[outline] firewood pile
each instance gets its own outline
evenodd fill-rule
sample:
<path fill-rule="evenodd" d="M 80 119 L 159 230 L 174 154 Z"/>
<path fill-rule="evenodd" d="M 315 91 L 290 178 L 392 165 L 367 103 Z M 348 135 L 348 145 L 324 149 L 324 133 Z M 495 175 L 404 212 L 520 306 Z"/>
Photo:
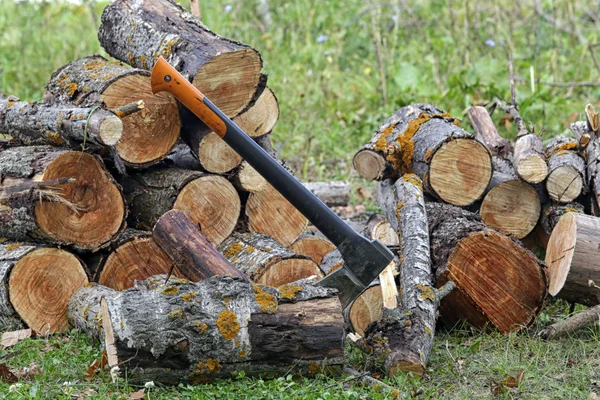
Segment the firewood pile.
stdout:
<path fill-rule="evenodd" d="M 387 372 L 410 371 L 422 376 L 431 350 L 438 316 L 446 327 L 465 322 L 477 328 L 494 328 L 505 334 L 531 326 L 541 312 L 547 293 L 590 306 L 600 303 L 600 290 L 590 282 L 600 282 L 598 198 L 600 184 L 595 180 L 599 154 L 598 115 L 587 107 L 587 120 L 573 124 L 577 139 L 557 138 L 544 149 L 540 138 L 526 128 L 515 105 L 498 104 L 514 117 L 520 130 L 514 145 L 499 136 L 485 107 L 472 107 L 469 114 L 476 136 L 463 131 L 458 120 L 429 104 L 413 104 L 397 110 L 353 157 L 354 168 L 364 178 L 379 181 L 376 199 L 382 212 L 360 216 L 347 222 L 367 238 L 379 240 L 395 252 L 398 258 L 343 311 L 335 291 L 314 283 L 345 263 L 334 245 L 308 225 L 306 218 L 219 137 L 167 93 L 152 94 L 149 70 L 162 55 L 274 158 L 279 158 L 269 137 L 280 115 L 276 96 L 268 87 L 259 52 L 247 45 L 216 35 L 172 0 L 118 0 L 105 8 L 98 38 L 106 51 L 120 63 L 96 55 L 72 61 L 50 76 L 43 102 L 27 103 L 9 95 L 0 95 L 0 130 L 13 138 L 0 146 L 0 332 L 27 327 L 41 333 L 63 333 L 70 325 L 98 339 L 106 348 L 109 365 L 135 381 L 203 382 L 240 373 L 273 376 L 295 371 L 309 376 L 324 371 L 342 371 L 344 360 L 343 338 L 346 334 L 357 346 L 382 359 Z M 306 185 L 331 207 L 348 204 L 348 184 L 312 184 Z M 547 249 L 545 264 L 531 252 L 537 246 Z"/>

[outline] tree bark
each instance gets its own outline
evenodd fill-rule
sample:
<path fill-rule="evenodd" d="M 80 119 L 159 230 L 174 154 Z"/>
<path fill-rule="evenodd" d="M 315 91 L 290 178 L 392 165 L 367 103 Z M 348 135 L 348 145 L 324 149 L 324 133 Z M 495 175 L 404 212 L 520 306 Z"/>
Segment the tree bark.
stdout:
<path fill-rule="evenodd" d="M 443 299 L 440 305 L 440 318 L 450 328 L 463 320 L 476 327 L 482 328 L 490 324 L 505 334 L 531 325 L 540 313 L 547 293 L 547 279 L 545 266 L 533 254 L 511 239 L 486 227 L 476 214 L 444 204 L 426 203 L 429 228 L 432 265 L 435 270 L 438 288 L 450 280 L 456 284 L 456 289 Z"/>
<path fill-rule="evenodd" d="M 70 326 L 88 335 L 95 340 L 104 342 L 104 338 L 102 326 L 102 319 L 100 306 L 101 300 L 104 297 L 117 295 L 114 289 L 94 283 L 90 283 L 78 289 L 70 298 L 67 305 L 67 317 Z"/>
<path fill-rule="evenodd" d="M 577 142 L 571 138 L 557 137 L 546 148 L 546 153 L 548 160 L 548 177 L 546 183 L 546 187 L 552 200 L 562 203 L 569 203 L 578 197 L 584 191 L 585 173 L 585 160 L 577 153 L 578 146 Z"/>
<path fill-rule="evenodd" d="M 390 117 L 386 121 L 372 138 L 368 146 L 364 147 L 354 156 L 353 165 L 360 175 L 368 179 L 379 179 L 396 178 L 405 173 L 414 173 L 421 178 L 428 193 L 444 201 L 455 205 L 468 206 L 481 197 L 490 181 L 492 173 L 491 157 L 489 151 L 471 135 L 457 126 L 456 120 L 432 105 L 419 103 L 403 107 Z"/>
<path fill-rule="evenodd" d="M 175 210 L 170 210 L 157 221 L 152 234 L 154 240 L 186 278 L 194 282 L 208 278 L 215 275 L 222 276 L 247 277 L 237 269 L 220 253 L 214 247 L 202 234 L 195 224 L 183 211 Z"/>
<path fill-rule="evenodd" d="M 600 320 L 600 305 L 596 305 L 574 315 L 564 320 L 555 323 L 543 329 L 539 334 L 540 337 L 547 340 L 558 338 L 566 335 L 584 327 L 598 324 Z"/>
<path fill-rule="evenodd" d="M 174 1 L 166 0 L 145 0 L 141 1 L 119 0 L 106 7 L 102 15 L 102 22 L 98 36 L 101 44 L 110 55 L 137 68 L 151 69 L 160 56 L 164 58 L 188 79 L 206 96 L 226 114 L 230 116 L 236 116 L 255 100 L 255 95 L 261 92 L 265 84 L 261 79 L 262 60 L 258 52 L 250 47 L 239 42 L 224 38 L 214 33 Z"/>
<path fill-rule="evenodd" d="M 8 134 L 19 142 L 28 145 L 35 145 L 48 144 L 62 147 L 81 148 L 83 144 L 101 146 L 113 146 L 118 143 L 122 135 L 123 125 L 121 119 L 112 112 L 104 109 L 85 108 L 68 105 L 51 105 L 40 103 L 21 102 L 13 96 L 7 97 L 0 95 L 0 132 Z"/>
<path fill-rule="evenodd" d="M 68 329 L 67 312 L 67 304 L 71 295 L 88 282 L 88 278 L 79 259 L 72 254 L 60 249 L 20 243 L 0 244 L 0 273 L 2 277 L 2 284 L 0 292 L 0 321 L 9 325 L 15 325 L 21 320 L 32 329 L 42 334 L 63 332 Z"/>
<path fill-rule="evenodd" d="M 164 284 L 150 283 L 146 288 L 142 285 L 124 292 L 105 295 L 101 303 L 101 313 L 109 366 L 119 366 L 122 375 L 135 382 L 154 381 L 171 384 L 180 382 L 201 383 L 218 378 L 235 377 L 243 370 L 248 376 L 272 377 L 292 373 L 314 374 L 321 371 L 339 371 L 343 363 L 343 322 L 339 301 L 334 290 L 306 284 L 288 286 L 279 290 L 254 285 L 242 278 L 213 277 L 196 283 L 179 280 Z M 154 280 L 164 283 L 164 277 L 157 276 Z"/>
<path fill-rule="evenodd" d="M 177 102 L 169 93 L 152 94 L 150 83 L 150 72 L 127 67 L 118 63 L 111 62 L 100 56 L 96 55 L 75 60 L 55 71 L 46 86 L 47 91 L 53 101 L 65 104 L 74 104 L 81 107 L 92 107 L 101 106 L 112 109 L 140 100 L 144 101 L 144 110 L 122 118 L 123 130 L 121 139 L 116 145 L 116 152 L 126 165 L 135 168 L 144 168 L 160 161 L 169 153 L 179 138 L 181 125 Z"/>
<path fill-rule="evenodd" d="M 598 211 L 600 200 L 600 141 L 596 132 L 590 129 L 590 127 L 587 121 L 578 121 L 578 122 L 571 124 L 571 129 L 579 139 L 582 135 L 586 134 L 590 135 L 590 139 L 589 143 L 585 149 L 586 156 L 586 185 L 592 194 L 593 199 L 592 204 L 594 210 Z"/>
<path fill-rule="evenodd" d="M 493 156 L 497 156 L 506 159 L 512 156 L 513 147 L 510 141 L 500 136 L 494 125 L 492 120 L 489 114 L 485 108 L 480 106 L 475 106 L 470 108 L 467 112 L 474 130 L 476 139 L 485 144 L 488 149 Z"/>
<path fill-rule="evenodd" d="M 327 182 L 305 182 L 304 186 L 312 192 L 316 196 L 327 205 L 331 207 L 338 206 L 347 206 L 350 200 L 350 193 L 351 187 L 349 182 L 345 181 L 331 181 Z"/>
<path fill-rule="evenodd" d="M 520 178 L 529 183 L 534 184 L 539 183 L 544 181 L 548 175 L 548 167 L 546 163 L 546 156 L 543 150 L 541 138 L 534 134 L 526 134 L 517 138 L 514 148 L 513 164 L 516 171 Z"/>
<path fill-rule="evenodd" d="M 600 237 L 598 233 L 600 229 L 600 218 L 573 212 L 568 212 L 562 216 L 552 232 L 548 245 L 545 259 L 549 269 L 549 293 L 553 296 L 558 296 L 571 302 L 594 306 L 600 303 L 600 290 L 593 285 L 600 285 Z"/>
<path fill-rule="evenodd" d="M 0 197 L 0 237 L 21 241 L 40 241 L 73 246 L 80 249 L 95 250 L 107 246 L 124 227 L 126 212 L 126 207 L 120 189 L 99 158 L 86 153 L 58 149 L 50 146 L 33 146 L 31 147 L 12 147 L 0 152 L 0 175 L 2 179 Z"/>
<path fill-rule="evenodd" d="M 239 270 L 244 273 L 254 282 L 264 285 L 276 287 L 315 275 L 319 278 L 324 276 L 316 263 L 308 257 L 297 254 L 286 248 L 267 235 L 254 233 L 234 233 L 220 245 L 219 249 L 229 261 Z"/>
<path fill-rule="evenodd" d="M 123 184 L 126 197 L 130 206 L 131 218 L 130 225 L 142 230 L 152 230 L 157 221 L 163 214 L 172 209 L 180 210 L 186 212 L 193 222 L 199 225 L 201 231 L 212 244 L 219 245 L 234 229 L 240 214 L 241 205 L 239 196 L 232 184 L 228 182 L 226 178 L 197 171 L 163 167 L 141 172 L 134 173 L 124 179 Z"/>
<path fill-rule="evenodd" d="M 575 202 L 565 204 L 555 203 L 549 203 L 544 206 L 542 214 L 540 221 L 543 228 L 546 233 L 550 235 L 562 216 L 569 212 L 575 212 L 579 213 L 584 214 L 584 206 L 580 204 Z"/>

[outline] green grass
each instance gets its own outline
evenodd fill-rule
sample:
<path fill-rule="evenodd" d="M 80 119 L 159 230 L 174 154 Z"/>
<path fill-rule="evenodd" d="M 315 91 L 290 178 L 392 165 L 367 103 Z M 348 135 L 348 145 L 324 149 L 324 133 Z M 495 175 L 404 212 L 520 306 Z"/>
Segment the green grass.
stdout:
<path fill-rule="evenodd" d="M 270 86 L 280 99 L 281 117 L 274 134 L 281 155 L 306 179 L 349 178 L 364 186 L 351 169 L 351 156 L 387 116 L 402 105 L 418 101 L 429 101 L 465 120 L 465 110 L 472 104 L 509 96 L 508 51 L 514 54 L 516 75 L 529 79 L 531 69 L 542 82 L 600 81 L 599 73 L 594 64 L 587 44 L 599 42 L 600 24 L 593 19 L 599 6 L 570 0 L 542 1 L 546 19 L 539 17 L 532 7 L 505 0 L 477 2 L 457 1 L 383 1 L 336 0 L 321 2 L 314 0 L 272 1 L 273 27 L 265 29 L 255 11 L 255 0 L 201 1 L 204 23 L 220 34 L 246 42 L 262 52 Z M 407 396 L 415 395 L 422 399 L 492 397 L 492 385 L 524 369 L 524 378 L 519 387 L 498 394 L 499 398 L 555 399 L 584 398 L 600 391 L 600 332 L 588 328 L 572 337 L 546 343 L 528 334 L 504 336 L 459 330 L 437 334 L 428 374 L 423 380 L 403 375 L 387 381 Z M 103 3 L 85 3 L 81 6 L 44 2 L 36 5 L 0 0 L 0 92 L 31 100 L 42 99 L 44 84 L 55 69 L 77 57 L 103 52 L 95 38 Z M 107 371 L 91 381 L 86 381 L 84 372 L 101 351 L 84 336 L 73 333 L 68 336 L 32 339 L 0 352 L 1 361 L 16 369 L 36 363 L 44 373 L 9 391 L 10 384 L 0 384 L 0 397 L 13 399 L 72 398 L 92 388 L 96 399 L 115 398 L 139 389 L 123 381 L 112 383 Z M 390 395 L 342 378 L 319 377 L 314 380 L 264 380 L 241 378 L 198 387 L 158 387 L 149 391 L 149 399 L 198 398 L 253 398 L 360 399 L 383 398 Z M 600 87 L 560 88 L 537 84 L 533 91 L 529 82 L 517 82 L 517 96 L 523 117 L 547 138 L 568 132 L 568 123 L 580 117 L 585 103 L 599 104 Z M 538 322 L 538 328 L 565 316 L 564 304 L 558 303 L 547 309 Z M 502 135 L 514 138 L 515 127 L 498 112 L 493 115 Z M 374 40 L 380 37 L 381 61 L 379 65 Z M 560 30 L 548 19 L 560 20 Z M 381 99 L 384 84 L 388 102 Z M 230 14 L 224 11 L 226 3 L 232 6 Z M 318 44 L 317 40 L 322 34 L 328 39 Z M 494 48 L 487 45 L 485 40 L 494 40 Z"/>

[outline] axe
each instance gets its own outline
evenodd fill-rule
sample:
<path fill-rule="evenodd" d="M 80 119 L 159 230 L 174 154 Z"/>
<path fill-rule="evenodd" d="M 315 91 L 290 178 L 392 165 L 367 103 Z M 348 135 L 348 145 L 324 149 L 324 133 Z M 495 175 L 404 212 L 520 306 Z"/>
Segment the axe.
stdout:
<path fill-rule="evenodd" d="M 243 158 L 333 243 L 339 249 L 345 265 L 320 280 L 319 285 L 337 289 L 342 307 L 349 305 L 379 274 L 393 259 L 393 253 L 379 241 L 366 239 L 351 228 L 246 134 L 241 129 L 161 56 L 153 68 L 151 76 L 151 87 L 154 94 L 164 91 L 169 92 L 218 135 Z"/>

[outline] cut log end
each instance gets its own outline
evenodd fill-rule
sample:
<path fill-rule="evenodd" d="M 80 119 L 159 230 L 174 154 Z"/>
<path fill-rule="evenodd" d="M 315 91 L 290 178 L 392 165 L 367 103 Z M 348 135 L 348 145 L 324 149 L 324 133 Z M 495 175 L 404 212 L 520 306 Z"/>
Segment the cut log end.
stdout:
<path fill-rule="evenodd" d="M 272 264 L 260 277 L 256 282 L 256 283 L 267 286 L 278 287 L 288 283 L 313 276 L 317 276 L 318 279 L 322 278 L 323 274 L 316 263 L 312 260 L 304 259 L 285 259 Z"/>
<path fill-rule="evenodd" d="M 580 173 L 573 166 L 563 166 L 556 169 L 549 174 L 546 183 L 546 187 L 551 198 L 556 201 L 563 203 L 567 203 L 572 201 L 579 196 L 583 187 L 583 179 Z"/>
<path fill-rule="evenodd" d="M 541 156 L 537 154 L 533 154 L 521 159 L 516 166 L 516 172 L 521 178 L 527 182 L 534 184 L 539 183 L 544 181 L 548 175 L 548 168 L 546 160 Z"/>
<path fill-rule="evenodd" d="M 113 146 L 118 143 L 122 136 L 123 128 L 123 124 L 120 118 L 116 116 L 111 116 L 103 119 L 99 127 L 98 135 L 104 144 L 108 146 Z"/>
<path fill-rule="evenodd" d="M 74 178 L 74 182 L 61 186 L 62 191 L 56 197 L 56 201 L 41 201 L 36 204 L 35 212 L 37 221 L 41 229 L 51 237 L 63 242 L 71 243 L 81 248 L 95 249 L 108 241 L 121 229 L 125 214 L 125 205 L 121 192 L 107 172 L 98 160 L 90 154 L 78 152 L 67 152 L 57 157 L 49 164 L 44 172 L 42 181 L 50 181 L 62 178 Z"/>
<path fill-rule="evenodd" d="M 234 151 L 230 146 L 215 133 L 211 132 L 204 137 L 199 144 L 198 157 L 203 168 L 210 172 L 219 174 L 228 172 L 240 164 L 242 160 L 241 156 Z"/>
<path fill-rule="evenodd" d="M 372 322 L 380 320 L 382 316 L 383 300 L 382 291 L 379 284 L 375 284 L 364 290 L 353 302 L 347 312 L 348 314 L 348 320 L 353 330 L 363 337 L 365 330 Z"/>
<path fill-rule="evenodd" d="M 133 287 L 136 280 L 144 280 L 155 275 L 168 274 L 172 264 L 171 260 L 165 255 L 151 237 L 142 237 L 129 241 L 115 249 L 107 258 L 98 281 L 102 285 L 120 291 Z M 172 275 L 182 278 L 184 277 L 175 267 Z"/>
<path fill-rule="evenodd" d="M 174 204 L 173 209 L 184 211 L 193 222 L 199 225 L 199 229 L 206 238 L 214 245 L 220 244 L 235 228 L 241 209 L 240 197 L 231 183 L 225 177 L 209 175 L 190 181 L 180 192 Z"/>
<path fill-rule="evenodd" d="M 13 268 L 9 281 L 10 293 L 10 300 L 15 309 L 28 326 L 36 331 L 44 334 L 62 332 L 68 329 L 67 312 L 67 305 L 70 298 L 80 287 L 88 283 L 88 278 L 79 260 L 73 255 L 63 250 L 51 248 L 45 248 L 36 250 L 19 260 Z"/>
<path fill-rule="evenodd" d="M 316 236 L 311 236 L 309 237 L 302 237 L 294 242 L 289 248 L 294 252 L 309 257 L 318 264 L 321 264 L 325 255 L 337 248 L 328 240 L 324 238 Z"/>
<path fill-rule="evenodd" d="M 232 183 L 239 189 L 251 193 L 255 193 L 260 192 L 266 189 L 267 185 L 265 178 L 260 175 L 256 170 L 245 161 L 243 161 L 240 165 L 235 174 L 232 178 Z"/>
<path fill-rule="evenodd" d="M 492 174 L 492 168 L 490 154 L 483 144 L 475 140 L 461 139 L 456 139 L 445 144 L 435 152 L 431 161 L 429 180 L 431 187 L 442 200 L 457 206 L 468 206 L 482 196 L 490 181 Z"/>
<path fill-rule="evenodd" d="M 213 100 L 216 106 L 220 108 L 226 115 L 233 116 L 237 115 L 249 104 L 256 92 L 259 83 L 262 64 L 259 53 L 255 50 L 250 48 L 241 48 L 243 49 L 223 53 L 214 57 L 204 65 L 193 78 L 193 84 L 208 98 Z"/>
<path fill-rule="evenodd" d="M 395 376 L 402 372 L 411 372 L 416 376 L 420 377 L 424 375 L 426 369 L 426 365 L 414 354 L 407 355 L 403 356 L 401 361 L 395 363 L 392 361 L 389 362 L 388 372 L 388 376 Z"/>
<path fill-rule="evenodd" d="M 526 183 L 519 180 L 514 180 L 501 183 L 494 187 L 485 197 L 481 205 L 480 212 L 482 220 L 491 228 L 516 238 L 521 239 L 528 235 L 535 227 L 539 218 L 541 209 L 539 197 L 535 189 Z"/>
<path fill-rule="evenodd" d="M 180 132 L 180 121 L 178 108 L 176 100 L 169 93 L 152 93 L 150 83 L 150 77 L 138 74 L 131 74 L 116 80 L 102 93 L 99 100 L 105 103 L 107 108 L 114 109 L 138 100 L 144 101 L 145 106 L 143 110 L 122 119 L 124 135 L 116 146 L 118 155 L 130 166 L 137 167 L 154 163 L 165 157 L 177 142 Z"/>
<path fill-rule="evenodd" d="M 251 137 L 260 137 L 272 131 L 279 117 L 279 108 L 277 100 L 272 91 L 268 88 L 266 88 L 256 101 L 254 105 L 234 119 L 234 122 L 246 133 Z"/>
<path fill-rule="evenodd" d="M 549 241 L 545 260 L 548 267 L 549 283 L 549 292 L 552 296 L 556 296 L 564 286 L 570 271 L 570 267 L 574 256 L 577 236 L 577 229 L 576 216 L 572 213 L 567 213 L 561 217 L 557 225 L 555 226 Z"/>
<path fill-rule="evenodd" d="M 362 150 L 357 152 L 353 158 L 353 164 L 354 168 L 359 174 L 362 177 L 369 180 L 376 180 L 383 174 L 386 168 L 386 159 L 380 154 L 371 150 Z"/>

